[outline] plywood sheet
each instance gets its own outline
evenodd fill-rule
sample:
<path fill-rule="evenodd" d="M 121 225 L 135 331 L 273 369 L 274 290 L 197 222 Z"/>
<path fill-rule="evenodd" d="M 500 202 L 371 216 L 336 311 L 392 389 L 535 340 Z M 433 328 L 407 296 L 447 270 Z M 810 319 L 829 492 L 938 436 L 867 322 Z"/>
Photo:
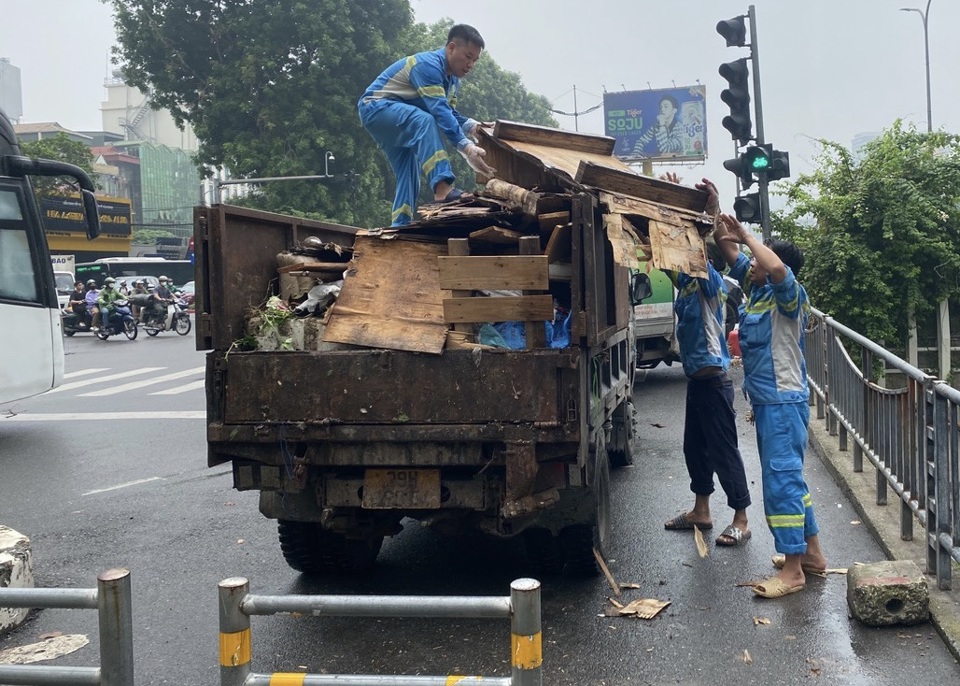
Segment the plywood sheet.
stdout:
<path fill-rule="evenodd" d="M 661 269 L 679 271 L 694 277 L 707 278 L 706 259 L 703 240 L 693 222 L 685 219 L 678 223 L 649 220 L 649 230 L 652 255 L 651 263 Z"/>
<path fill-rule="evenodd" d="M 607 214 L 602 217 L 607 237 L 612 247 L 613 258 L 616 263 L 624 267 L 640 269 L 641 264 L 637 254 L 642 242 L 631 223 L 620 214 Z"/>
<path fill-rule="evenodd" d="M 360 346 L 441 354 L 444 345 L 447 327 L 444 322 L 442 292 L 439 285 L 438 257 L 446 254 L 446 245 L 380 239 L 375 237 L 357 236 L 353 256 L 340 295 L 332 310 L 324 336 L 325 341 L 351 344 Z"/>

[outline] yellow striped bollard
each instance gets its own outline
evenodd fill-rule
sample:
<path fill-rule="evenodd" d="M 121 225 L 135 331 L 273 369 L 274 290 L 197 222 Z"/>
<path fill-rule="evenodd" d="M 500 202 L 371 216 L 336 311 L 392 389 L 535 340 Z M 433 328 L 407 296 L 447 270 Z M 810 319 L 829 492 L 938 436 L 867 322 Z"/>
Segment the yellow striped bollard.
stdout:
<path fill-rule="evenodd" d="M 512 608 L 511 627 L 511 644 L 512 686 L 542 686 L 542 648 L 540 582 L 533 579 L 517 579 L 511 583 L 511 604 Z"/>
<path fill-rule="evenodd" d="M 249 581 L 242 577 L 232 577 L 219 582 L 219 646 L 220 680 L 221 686 L 243 686 L 251 669 L 251 629 L 250 618 L 241 611 L 241 603 L 249 592 Z"/>

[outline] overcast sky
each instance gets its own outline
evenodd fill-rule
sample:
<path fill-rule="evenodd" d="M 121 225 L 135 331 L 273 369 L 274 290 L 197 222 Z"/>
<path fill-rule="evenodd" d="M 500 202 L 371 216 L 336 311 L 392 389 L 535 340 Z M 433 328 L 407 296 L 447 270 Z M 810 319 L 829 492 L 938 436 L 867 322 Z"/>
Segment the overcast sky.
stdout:
<path fill-rule="evenodd" d="M 445 0 L 410 0 L 419 21 L 433 22 L 445 16 L 477 27 L 485 38 L 488 52 L 505 69 L 519 73 L 527 90 L 545 95 L 557 110 L 574 112 L 573 87 L 577 90 L 577 109 L 582 111 L 602 102 L 602 92 L 703 84 L 707 87 L 708 161 L 703 165 L 678 169 L 686 183 L 707 175 L 719 182 L 723 194 L 734 193 L 733 176 L 722 168 L 722 161 L 732 156 L 732 141 L 719 123 L 728 110 L 718 97 L 726 82 L 716 73 L 719 64 L 748 54 L 747 48 L 727 48 L 715 29 L 716 21 L 747 13 L 748 0 L 474 0 L 468 3 Z M 849 145 L 856 133 L 878 131 L 900 118 L 926 128 L 923 26 L 919 13 L 897 11 L 901 7 L 925 8 L 927 0 L 755 0 L 766 140 L 791 153 L 793 175 L 810 169 L 814 138 L 825 138 Z M 114 35 L 109 7 L 96 0 L 1 0 L 0 54 L 22 70 L 24 122 L 55 121 L 70 129 L 101 129 L 99 109 Z M 929 31 L 933 126 L 960 133 L 960 87 L 955 66 L 960 64 L 960 0 L 931 0 Z M 602 108 L 579 118 L 579 131 L 603 133 Z M 558 115 L 561 126 L 573 130 L 575 119 Z"/>

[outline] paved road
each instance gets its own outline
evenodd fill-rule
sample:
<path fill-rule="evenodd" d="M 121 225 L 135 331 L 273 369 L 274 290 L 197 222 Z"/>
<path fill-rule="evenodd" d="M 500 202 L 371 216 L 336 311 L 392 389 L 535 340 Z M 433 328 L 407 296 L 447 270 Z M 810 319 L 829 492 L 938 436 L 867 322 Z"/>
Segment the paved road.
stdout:
<path fill-rule="evenodd" d="M 69 380 L 58 392 L 1 408 L 0 418 L 0 521 L 32 537 L 38 586 L 92 586 L 97 572 L 118 565 L 132 569 L 137 685 L 217 683 L 216 582 L 230 576 L 248 576 L 255 593 L 311 593 L 507 594 L 510 580 L 531 572 L 521 549 L 512 543 L 440 538 L 412 523 L 384 546 L 377 571 L 363 578 L 310 580 L 287 568 L 279 555 L 274 524 L 258 515 L 255 494 L 233 492 L 227 467 L 206 468 L 202 392 L 197 384 L 204 355 L 193 350 L 193 339 L 163 333 L 157 339 L 97 341 L 81 335 L 67 341 Z M 635 390 L 641 451 L 635 467 L 614 472 L 615 535 L 609 564 L 617 580 L 639 582 L 641 589 L 624 591 L 627 599 L 649 597 L 672 602 L 654 621 L 600 617 L 610 591 L 604 579 L 544 579 L 543 602 L 545 683 L 554 685 L 711 684 L 957 684 L 960 669 L 930 627 L 870 630 L 847 618 L 843 575 L 811 580 L 808 590 L 780 601 L 761 601 L 739 583 L 769 575 L 772 541 L 762 524 L 758 468 L 751 426 L 741 425 L 741 440 L 754 496 L 754 538 L 737 550 L 711 547 L 709 558 L 699 559 L 689 534 L 663 531 L 662 522 L 691 503 L 681 454 L 683 379 L 676 368 L 642 373 Z M 253 619 L 254 670 L 365 673 L 509 673 L 507 622 L 258 617 Z M 832 568 L 881 559 L 882 553 L 826 471 L 810 453 L 808 475 Z M 92 643 L 55 664 L 96 664 L 96 630 L 91 612 L 47 610 L 0 642 L 0 649 L 30 643 L 50 631 L 88 634 Z M 719 496 L 715 500 L 718 523 L 726 517 Z"/>

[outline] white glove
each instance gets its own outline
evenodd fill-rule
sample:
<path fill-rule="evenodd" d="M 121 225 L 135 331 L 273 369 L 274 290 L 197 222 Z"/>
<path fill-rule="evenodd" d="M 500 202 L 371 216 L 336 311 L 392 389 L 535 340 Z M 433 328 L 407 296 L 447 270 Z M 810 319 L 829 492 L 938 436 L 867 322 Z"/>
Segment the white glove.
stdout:
<path fill-rule="evenodd" d="M 485 157 L 486 151 L 474 143 L 470 143 L 462 149 L 458 151 L 468 164 L 474 171 L 490 178 L 496 174 L 496 170 L 485 162 L 483 158 Z"/>
<path fill-rule="evenodd" d="M 468 119 L 465 123 L 463 130 L 465 136 L 475 143 L 479 143 L 478 134 L 479 121 Z"/>

